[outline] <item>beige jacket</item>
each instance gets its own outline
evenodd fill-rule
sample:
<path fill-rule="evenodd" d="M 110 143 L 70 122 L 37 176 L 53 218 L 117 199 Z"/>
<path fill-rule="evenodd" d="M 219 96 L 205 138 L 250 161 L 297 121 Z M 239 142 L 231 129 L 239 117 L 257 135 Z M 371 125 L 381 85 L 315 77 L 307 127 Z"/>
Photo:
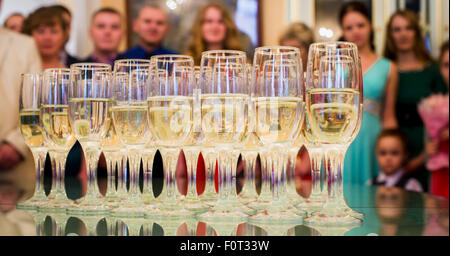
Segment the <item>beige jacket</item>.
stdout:
<path fill-rule="evenodd" d="M 13 146 L 22 155 L 24 160 L 12 170 L 6 171 L 0 171 L 0 179 L 9 179 L 19 186 L 20 188 L 25 190 L 25 194 L 24 198 L 28 198 L 34 193 L 35 180 L 34 161 L 31 152 L 25 143 L 21 135 L 19 128 L 19 107 L 20 85 L 20 75 L 23 73 L 29 73 L 40 72 L 42 68 L 39 53 L 33 39 L 27 36 L 16 33 L 0 27 L 0 144 L 6 142 Z"/>

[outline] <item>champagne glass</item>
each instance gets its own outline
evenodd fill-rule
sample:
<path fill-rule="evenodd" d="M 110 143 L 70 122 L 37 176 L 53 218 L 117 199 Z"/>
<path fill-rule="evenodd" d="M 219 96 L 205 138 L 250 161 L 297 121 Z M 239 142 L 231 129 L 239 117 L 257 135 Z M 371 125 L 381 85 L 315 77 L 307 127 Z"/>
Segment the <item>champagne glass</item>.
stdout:
<path fill-rule="evenodd" d="M 55 193 L 54 198 L 46 205 L 39 206 L 39 211 L 54 212 L 66 212 L 67 208 L 74 204 L 67 197 L 64 183 L 65 165 L 67 156 L 69 151 L 74 144 L 76 140 L 69 118 L 68 108 L 69 104 L 70 69 L 48 69 L 44 71 L 44 80 L 41 98 L 40 117 L 47 142 L 49 153 L 52 159 L 52 168 L 54 181 L 52 185 L 52 189 Z"/>
<path fill-rule="evenodd" d="M 361 68 L 356 45 L 351 43 L 335 42 L 313 44 L 310 49 L 308 65 L 307 82 L 306 106 L 309 124 L 311 128 L 311 133 L 315 140 L 322 145 L 325 159 L 324 164 L 326 169 L 328 182 L 328 196 L 322 209 L 312 214 L 305 222 L 312 225 L 327 226 L 346 226 L 361 225 L 362 220 L 351 216 L 353 211 L 346 205 L 343 195 L 342 177 L 345 153 L 349 145 L 355 138 L 361 124 L 363 99 Z"/>
<path fill-rule="evenodd" d="M 203 193 L 199 196 L 201 201 L 202 201 L 209 206 L 214 206 L 218 198 L 215 183 L 215 173 L 216 168 L 217 156 L 216 152 L 212 144 L 207 141 L 203 133 L 202 133 L 202 138 L 201 142 L 199 141 L 201 145 L 201 152 L 205 162 L 205 187 Z M 194 70 L 196 81 L 199 91 L 198 95 L 201 99 L 201 82 L 205 80 L 211 79 L 212 72 L 212 68 L 206 66 L 202 67 L 195 67 Z M 200 130 L 201 128 L 201 110 L 200 113 Z M 197 107 L 193 109 L 198 109 Z"/>
<path fill-rule="evenodd" d="M 257 158 L 261 150 L 264 145 L 263 144 L 258 137 L 255 132 L 255 107 L 254 100 L 250 100 L 248 109 L 249 113 L 248 124 L 248 132 L 240 149 L 242 160 L 245 164 L 244 173 L 244 184 L 242 189 L 239 195 L 239 200 L 245 204 L 251 204 L 255 205 L 257 203 L 258 195 L 255 182 L 256 175 L 255 171 Z M 249 64 L 246 68 L 250 69 Z"/>
<path fill-rule="evenodd" d="M 112 110 L 113 122 L 118 136 L 122 143 L 127 146 L 130 169 L 130 186 L 126 205 L 113 209 L 110 215 L 118 217 L 143 217 L 147 206 L 142 202 L 142 196 L 139 185 L 139 170 L 142 154 L 146 145 L 150 142 L 151 136 L 148 124 L 148 120 L 147 89 L 149 81 L 151 64 L 150 60 L 119 60 L 115 62 L 114 75 L 113 105 Z M 125 161 L 122 165 L 126 165 Z"/>
<path fill-rule="evenodd" d="M 194 99 L 193 116 L 193 131 L 183 150 L 185 156 L 187 169 L 187 193 L 183 202 L 186 208 L 187 209 L 196 213 L 204 213 L 211 205 L 200 199 L 197 190 L 197 172 L 198 160 L 202 151 L 203 147 L 204 136 L 201 129 L 201 107 L 199 106 L 201 94 L 200 84 L 201 74 L 201 67 L 197 66 L 194 69 L 194 80 L 193 95 Z"/>
<path fill-rule="evenodd" d="M 181 196 L 177 187 L 175 172 L 180 151 L 189 141 L 193 132 L 193 97 L 194 81 L 193 70 L 194 66 L 193 58 L 189 56 L 179 55 L 157 55 L 152 58 L 153 66 L 155 77 L 152 82 L 149 90 L 148 105 L 148 118 L 150 129 L 155 140 L 155 144 L 159 149 L 163 160 L 164 170 L 164 184 L 160 202 L 157 209 L 146 212 L 146 217 L 161 218 L 178 218 L 193 214 L 180 203 L 180 201 L 176 198 Z"/>
<path fill-rule="evenodd" d="M 111 108 L 108 108 L 107 123 L 108 130 L 106 134 L 101 141 L 101 148 L 106 160 L 107 166 L 107 191 L 105 197 L 108 206 L 112 208 L 118 207 L 120 203 L 126 201 L 119 194 L 116 188 L 115 170 L 118 165 L 120 166 L 119 161 L 121 161 L 123 152 L 122 149 L 123 145 L 117 135 L 112 118 Z"/>
<path fill-rule="evenodd" d="M 263 210 L 257 214 L 250 217 L 250 221 L 256 223 L 266 222 L 293 223 L 301 223 L 303 219 L 302 215 L 287 203 L 286 165 L 288 157 L 288 150 L 297 136 L 302 123 L 304 114 L 302 85 L 303 73 L 299 48 L 289 47 L 262 47 L 256 49 L 254 60 L 255 71 L 253 72 L 252 87 L 254 95 L 256 114 L 256 133 L 268 150 L 265 155 L 266 161 L 266 175 L 270 177 L 272 197 L 270 204 L 266 204 Z"/>
<path fill-rule="evenodd" d="M 34 159 L 36 171 L 36 181 L 35 192 L 31 198 L 25 202 L 17 205 L 17 209 L 36 209 L 41 204 L 48 202 L 48 199 L 45 193 L 43 181 L 44 163 L 47 151 L 47 148 L 45 144 L 45 137 L 39 115 L 41 101 L 42 79 L 42 74 L 38 73 L 33 74 L 22 74 L 21 77 L 20 100 L 20 130 L 27 146 L 30 148 Z"/>
<path fill-rule="evenodd" d="M 242 143 L 246 135 L 249 94 L 247 84 L 246 57 L 244 52 L 227 50 L 220 50 L 216 51 L 208 51 L 203 53 L 201 62 L 202 72 L 207 72 L 202 75 L 201 88 L 202 92 L 201 101 L 201 114 L 202 118 L 201 123 L 202 132 L 205 137 L 205 143 L 213 146 L 215 151 L 218 165 L 218 200 L 213 208 L 198 216 L 202 220 L 212 222 L 234 222 L 245 221 L 248 216 L 244 205 L 238 201 L 235 189 L 236 173 L 236 163 L 239 156 L 235 149 L 238 144 Z M 229 234 L 232 230 L 224 232 Z"/>
<path fill-rule="evenodd" d="M 83 149 L 85 156 L 87 167 L 87 176 L 88 180 L 87 189 L 85 196 L 79 199 L 77 204 L 67 210 L 69 214 L 78 215 L 102 215 L 107 214 L 111 208 L 106 206 L 106 200 L 99 190 L 97 180 L 97 168 L 99 157 L 101 153 L 101 146 L 102 138 L 108 133 L 108 114 L 110 106 L 111 90 L 111 66 L 107 64 L 91 63 L 79 63 L 71 65 L 71 86 L 69 92 L 69 112 L 70 122 L 75 134 Z"/>

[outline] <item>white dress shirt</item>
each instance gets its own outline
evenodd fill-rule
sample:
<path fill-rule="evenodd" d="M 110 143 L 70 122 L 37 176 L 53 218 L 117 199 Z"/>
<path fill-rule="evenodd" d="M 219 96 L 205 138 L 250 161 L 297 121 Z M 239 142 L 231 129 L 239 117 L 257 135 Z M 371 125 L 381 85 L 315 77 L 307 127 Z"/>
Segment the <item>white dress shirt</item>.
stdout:
<path fill-rule="evenodd" d="M 390 187 L 394 187 L 397 183 L 403 176 L 403 169 L 401 169 L 390 175 L 389 176 L 382 172 L 381 171 L 376 180 L 380 183 L 385 183 L 385 185 L 383 186 Z M 413 178 L 409 178 L 409 179 L 404 188 L 406 190 L 414 191 L 419 192 L 423 192 L 422 186 L 420 184 L 417 180 Z M 370 180 L 368 184 L 373 185 Z"/>

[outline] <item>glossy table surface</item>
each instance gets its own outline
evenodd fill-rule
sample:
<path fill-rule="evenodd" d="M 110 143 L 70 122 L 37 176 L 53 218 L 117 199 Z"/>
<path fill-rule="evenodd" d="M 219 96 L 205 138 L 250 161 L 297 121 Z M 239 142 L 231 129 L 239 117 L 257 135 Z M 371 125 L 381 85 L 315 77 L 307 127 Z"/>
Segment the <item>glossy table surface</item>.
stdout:
<path fill-rule="evenodd" d="M 167 220 L 162 220 L 139 218 L 115 218 L 108 216 L 71 216 L 64 214 L 43 213 L 38 211 L 19 210 L 13 205 L 0 204 L 0 236 L 132 236 L 213 236 L 217 235 L 260 236 L 286 235 L 291 236 L 326 236 L 331 235 L 344 236 L 449 236 L 449 203 L 447 199 L 437 197 L 424 193 L 405 191 L 397 188 L 345 186 L 344 193 L 348 205 L 357 211 L 364 213 L 365 217 L 361 226 L 332 228 L 309 226 L 300 223 L 289 225 L 270 225 L 258 226 L 246 223 L 208 223 L 200 222 L 195 219 Z"/>

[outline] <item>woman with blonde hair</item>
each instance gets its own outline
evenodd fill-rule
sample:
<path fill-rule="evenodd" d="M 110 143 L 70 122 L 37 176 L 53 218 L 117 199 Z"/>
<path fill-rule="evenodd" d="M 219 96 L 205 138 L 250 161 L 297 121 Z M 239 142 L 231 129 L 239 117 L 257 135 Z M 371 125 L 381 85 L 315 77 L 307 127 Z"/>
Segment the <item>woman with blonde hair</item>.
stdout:
<path fill-rule="evenodd" d="M 427 192 L 428 184 L 428 172 L 425 167 L 424 124 L 418 113 L 417 108 L 418 103 L 424 98 L 437 93 L 445 93 L 447 89 L 439 72 L 439 67 L 437 63 L 433 61 L 425 46 L 421 27 L 415 13 L 408 11 L 397 11 L 391 17 L 388 23 L 386 31 L 386 40 L 384 53 L 385 57 L 396 63 L 399 71 L 399 78 L 398 91 L 395 111 L 400 129 L 407 135 L 408 140 L 409 158 L 404 171 L 420 181 L 422 186 Z"/>
<path fill-rule="evenodd" d="M 315 39 L 314 38 L 314 33 L 306 24 L 299 22 L 294 22 L 289 25 L 285 30 L 280 37 L 279 42 L 280 46 L 287 46 L 296 47 L 300 49 L 303 67 L 306 70 L 306 66 L 308 57 L 309 46 L 314 43 Z"/>
<path fill-rule="evenodd" d="M 196 65 L 200 65 L 202 52 L 209 50 L 239 50 L 243 52 L 244 48 L 240 40 L 240 34 L 228 9 L 220 3 L 215 2 L 211 2 L 202 7 L 197 13 L 191 32 L 191 39 L 186 54 L 193 57 Z"/>

